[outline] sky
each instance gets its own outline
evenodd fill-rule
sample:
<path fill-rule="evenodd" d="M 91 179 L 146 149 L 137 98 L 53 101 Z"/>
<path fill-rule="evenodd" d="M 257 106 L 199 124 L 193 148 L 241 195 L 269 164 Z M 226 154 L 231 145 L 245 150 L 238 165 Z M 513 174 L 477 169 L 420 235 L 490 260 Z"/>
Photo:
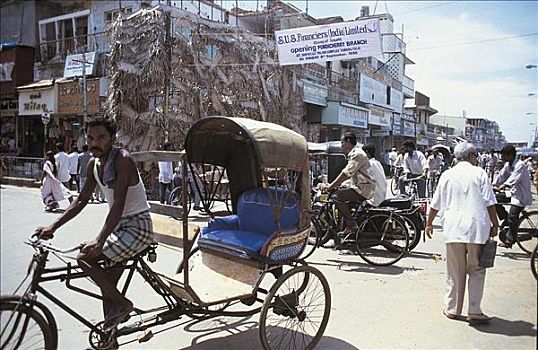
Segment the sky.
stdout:
<path fill-rule="evenodd" d="M 430 97 L 430 105 L 442 115 L 461 116 L 464 110 L 467 117 L 485 118 L 496 121 L 508 141 L 531 141 L 538 127 L 538 68 L 526 69 L 527 64 L 538 66 L 538 1 L 334 1 L 286 1 L 305 12 L 308 2 L 308 14 L 316 18 L 334 16 L 342 16 L 347 22 L 359 16 L 361 6 L 370 6 L 370 14 L 390 13 L 394 18 L 394 30 L 399 33 L 403 32 L 407 55 L 415 64 L 406 66 L 406 75 L 415 80 L 415 89 Z M 239 7 L 255 9 L 257 1 L 237 1 Z M 226 9 L 235 6 L 236 1 L 223 1 Z M 265 5 L 266 1 L 259 1 L 260 9 Z"/>

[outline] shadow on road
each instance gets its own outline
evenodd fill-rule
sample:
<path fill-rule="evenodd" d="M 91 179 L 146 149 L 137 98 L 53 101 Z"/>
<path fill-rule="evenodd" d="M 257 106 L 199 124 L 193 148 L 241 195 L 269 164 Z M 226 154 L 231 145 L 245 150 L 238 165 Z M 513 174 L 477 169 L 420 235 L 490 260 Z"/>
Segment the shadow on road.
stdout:
<path fill-rule="evenodd" d="M 422 269 L 410 268 L 403 268 L 399 266 L 377 266 L 371 265 L 367 263 L 361 262 L 351 261 L 335 260 L 329 259 L 325 261 L 329 263 L 321 263 L 309 262 L 310 265 L 318 265 L 333 266 L 340 270 L 347 272 L 362 272 L 379 274 L 392 275 L 397 275 L 401 274 L 405 271 L 414 270 L 420 270 Z"/>
<path fill-rule="evenodd" d="M 532 336 L 536 337 L 537 332 L 534 324 L 532 323 L 520 320 L 514 321 L 508 320 L 501 318 L 497 317 L 493 317 L 489 324 L 472 325 L 472 327 L 481 332 L 485 333 L 496 334 L 500 334 L 510 336 Z"/>
<path fill-rule="evenodd" d="M 518 260 L 516 261 L 525 260 L 530 260 L 529 256 L 527 253 L 511 252 L 503 252 L 499 254 L 496 255 L 500 257 L 505 257 L 512 260 Z"/>
<path fill-rule="evenodd" d="M 241 319 L 224 317 L 207 319 L 194 320 L 184 327 L 185 332 L 203 333 L 193 339 L 191 346 L 183 348 L 185 350 L 211 350 L 234 349 L 256 349 L 261 348 L 261 344 L 258 321 L 254 321 L 247 317 Z M 348 350 L 356 350 L 358 348 L 342 340 L 327 336 L 324 336 L 316 346 L 316 350 L 331 350 L 335 349 Z"/>

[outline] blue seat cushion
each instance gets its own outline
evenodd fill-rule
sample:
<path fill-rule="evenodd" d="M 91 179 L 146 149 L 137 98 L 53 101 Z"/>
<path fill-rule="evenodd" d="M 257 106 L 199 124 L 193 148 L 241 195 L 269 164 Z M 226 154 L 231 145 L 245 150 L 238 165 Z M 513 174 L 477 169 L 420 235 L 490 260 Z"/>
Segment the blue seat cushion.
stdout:
<path fill-rule="evenodd" d="M 217 245 L 223 248 L 229 247 L 231 249 L 244 251 L 249 256 L 259 256 L 261 250 L 268 238 L 266 234 L 260 233 L 236 230 L 219 230 L 210 232 L 206 231 L 201 233 L 198 243 L 201 247 L 209 247 Z"/>
<path fill-rule="evenodd" d="M 217 217 L 209 220 L 208 226 L 203 229 L 208 232 L 220 230 L 239 230 L 239 217 L 236 215 L 230 215 L 222 217 Z"/>
<path fill-rule="evenodd" d="M 300 215 L 299 197 L 296 193 L 273 189 L 259 188 L 244 192 L 240 197 L 238 203 L 237 214 L 239 218 L 239 229 L 242 231 L 264 233 L 267 239 L 273 235 L 277 230 L 272 203 L 276 197 L 279 204 L 284 197 L 284 204 L 281 212 L 280 223 L 281 230 L 288 230 L 297 228 Z M 271 194 L 267 193 L 271 190 Z"/>

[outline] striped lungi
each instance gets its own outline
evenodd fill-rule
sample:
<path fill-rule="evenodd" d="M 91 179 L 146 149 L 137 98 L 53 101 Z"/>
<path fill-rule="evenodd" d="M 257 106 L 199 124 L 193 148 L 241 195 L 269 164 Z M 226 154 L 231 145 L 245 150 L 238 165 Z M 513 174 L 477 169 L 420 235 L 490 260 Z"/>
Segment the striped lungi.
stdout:
<path fill-rule="evenodd" d="M 143 251 L 154 241 L 153 236 L 152 221 L 148 210 L 143 212 L 122 218 L 114 230 L 107 239 L 103 247 L 103 255 L 110 260 L 115 263 L 121 262 Z"/>

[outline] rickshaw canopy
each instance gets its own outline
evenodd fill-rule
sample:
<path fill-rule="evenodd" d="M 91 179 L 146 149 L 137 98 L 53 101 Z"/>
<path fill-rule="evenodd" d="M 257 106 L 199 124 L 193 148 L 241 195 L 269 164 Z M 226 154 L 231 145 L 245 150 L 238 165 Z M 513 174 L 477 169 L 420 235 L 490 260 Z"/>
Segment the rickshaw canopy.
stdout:
<path fill-rule="evenodd" d="M 202 119 L 193 125 L 187 134 L 185 141 L 185 146 L 188 162 L 197 163 L 212 164 L 226 168 L 227 174 L 229 180 L 232 203 L 235 211 L 239 195 L 248 190 L 263 187 L 263 174 L 268 169 L 283 169 L 301 172 L 300 188 L 296 189 L 301 193 L 301 201 L 307 209 L 310 194 L 308 176 L 308 151 L 305 137 L 291 130 L 276 124 L 244 118 L 237 118 L 217 116 Z"/>

